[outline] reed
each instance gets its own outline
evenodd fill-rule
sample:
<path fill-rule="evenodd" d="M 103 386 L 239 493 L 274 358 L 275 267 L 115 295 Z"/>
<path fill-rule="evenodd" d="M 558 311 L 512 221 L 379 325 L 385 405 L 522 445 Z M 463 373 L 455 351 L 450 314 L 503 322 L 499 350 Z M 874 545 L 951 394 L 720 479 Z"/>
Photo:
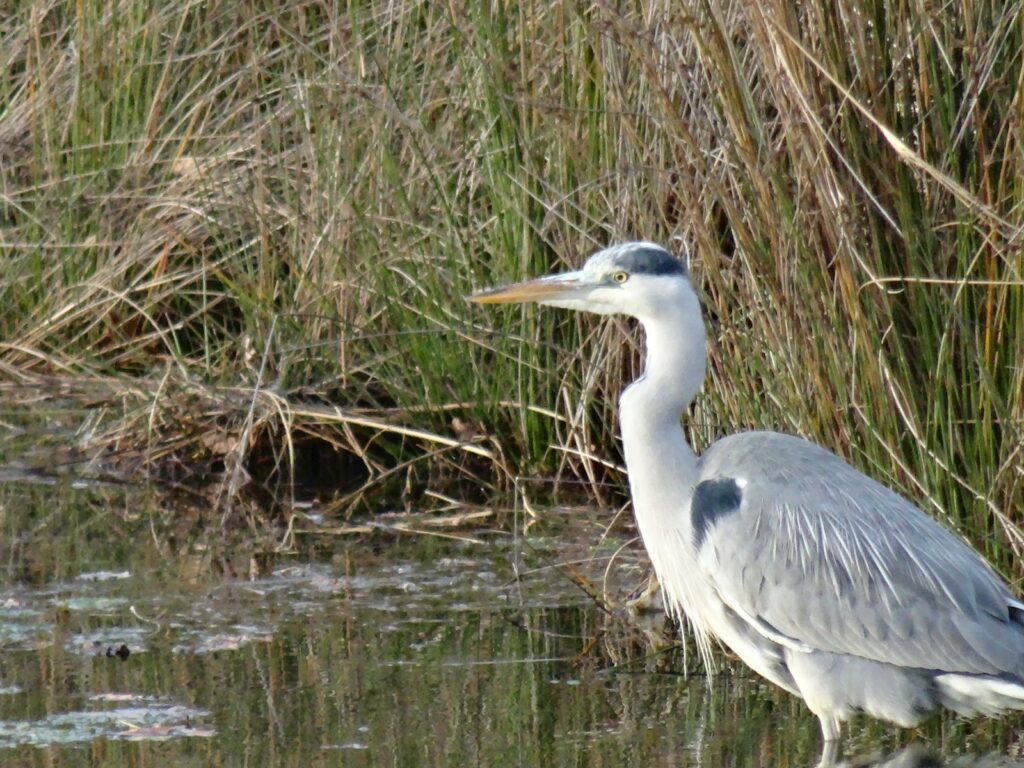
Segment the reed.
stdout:
<path fill-rule="evenodd" d="M 689 421 L 697 444 L 742 428 L 766 427 L 799 433 L 827 445 L 955 524 L 999 563 L 1022 546 L 1017 526 L 1024 503 L 1024 310 L 1021 2 L 958 0 L 945 4 L 704 0 L 685 4 L 345 3 L 305 0 L 289 4 L 26 0 L 5 18 L 0 77 L 0 367 L 8 385 L 104 383 L 107 407 L 91 420 L 92 446 L 141 447 L 142 468 L 167 455 L 236 468 L 234 490 L 257 450 L 273 454 L 287 477 L 298 439 L 308 434 L 361 457 L 366 479 L 391 478 L 405 492 L 459 480 L 480 498 L 507 490 L 519 474 L 581 481 L 597 501 L 622 497 L 614 421 L 616 393 L 639 366 L 641 338 L 630 324 L 525 308 L 483 313 L 461 300 L 472 288 L 570 266 L 610 241 L 642 236 L 690 253 L 706 305 L 713 351 L 709 382 Z"/>

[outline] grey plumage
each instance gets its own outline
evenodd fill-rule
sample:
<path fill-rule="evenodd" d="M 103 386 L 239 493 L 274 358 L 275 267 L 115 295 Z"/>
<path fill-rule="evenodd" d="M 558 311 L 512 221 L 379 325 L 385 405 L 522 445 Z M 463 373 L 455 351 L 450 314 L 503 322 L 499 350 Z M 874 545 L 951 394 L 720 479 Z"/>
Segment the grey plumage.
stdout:
<path fill-rule="evenodd" d="M 698 459 L 687 444 L 678 420 L 703 384 L 706 346 L 699 302 L 683 265 L 653 243 L 626 243 L 594 254 L 581 270 L 475 294 L 479 302 L 529 301 L 603 314 L 622 313 L 638 317 L 646 332 L 647 357 L 644 375 L 622 392 L 619 418 L 635 516 L 671 614 L 689 619 L 705 662 L 710 665 L 710 638 L 717 638 L 759 673 L 803 699 L 819 718 L 829 754 L 834 750 L 841 722 L 860 710 L 902 725 L 911 725 L 939 705 L 967 715 L 1024 708 L 1024 606 L 978 554 L 907 500 L 858 471 L 831 452 L 800 438 L 769 432 L 740 433 L 718 440 Z"/>
<path fill-rule="evenodd" d="M 732 514 L 719 516 L 704 534 L 697 561 L 700 572 L 725 604 L 752 625 L 759 621 L 777 633 L 774 650 L 790 675 L 784 687 L 796 687 L 806 697 L 812 689 L 819 709 L 849 714 L 859 709 L 907 726 L 940 704 L 966 714 L 995 711 L 991 682 L 1001 679 L 1013 693 L 1006 706 L 1018 706 L 1016 685 L 1024 684 L 1024 607 L 978 554 L 903 498 L 860 473 L 828 451 L 802 439 L 775 433 L 740 433 L 715 442 L 699 460 L 700 475 L 746 477 L 741 506 Z M 981 699 L 972 703 L 971 688 L 987 689 Z M 966 693 L 948 685 L 955 674 Z"/>

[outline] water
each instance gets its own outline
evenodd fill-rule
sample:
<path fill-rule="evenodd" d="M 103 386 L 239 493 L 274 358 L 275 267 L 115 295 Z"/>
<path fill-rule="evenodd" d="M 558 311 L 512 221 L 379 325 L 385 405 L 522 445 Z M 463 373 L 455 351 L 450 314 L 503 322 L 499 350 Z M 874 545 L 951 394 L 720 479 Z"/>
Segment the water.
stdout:
<path fill-rule="evenodd" d="M 472 544 L 425 536 L 337 538 L 299 535 L 295 553 L 274 556 L 275 540 L 267 534 L 222 534 L 201 503 L 175 504 L 124 488 L 8 484 L 0 487 L 0 760 L 1 765 L 186 766 L 809 766 L 815 763 L 820 745 L 817 723 L 797 700 L 765 684 L 738 664 L 728 664 L 711 687 L 701 671 L 681 675 L 687 661 L 679 649 L 655 651 L 643 629 L 601 609 L 554 564 L 582 554 L 579 573 L 600 580 L 605 562 L 586 553 L 609 553 L 619 542 L 598 543 L 599 528 L 557 518 L 524 542 L 483 530 Z M 854 723 L 846 752 L 888 759 L 862 764 L 979 766 L 1008 764 L 988 753 L 1006 754 L 1018 744 L 1013 721 L 964 723 L 948 717 L 931 720 L 916 739 L 912 735 L 866 720 Z M 655 616 L 648 635 L 663 644 L 662 620 Z M 642 574 L 626 570 L 626 587 Z M 941 755 L 941 762 L 923 761 L 930 752 Z M 517 580 L 513 561 L 526 573 Z"/>

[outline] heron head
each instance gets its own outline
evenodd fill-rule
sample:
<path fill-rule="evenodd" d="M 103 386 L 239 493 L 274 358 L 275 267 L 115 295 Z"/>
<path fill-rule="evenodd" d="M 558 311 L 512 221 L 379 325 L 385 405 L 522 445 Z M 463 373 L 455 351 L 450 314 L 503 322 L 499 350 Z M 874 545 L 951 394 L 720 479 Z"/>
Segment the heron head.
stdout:
<path fill-rule="evenodd" d="M 551 275 L 510 285 L 488 289 L 472 294 L 468 300 L 479 303 L 502 303 L 535 302 L 546 305 L 601 314 L 625 314 L 644 319 L 657 316 L 664 306 L 679 306 L 681 292 L 687 292 L 695 298 L 685 265 L 659 246 L 649 242 L 629 242 L 604 249 L 591 256 L 579 271 Z"/>

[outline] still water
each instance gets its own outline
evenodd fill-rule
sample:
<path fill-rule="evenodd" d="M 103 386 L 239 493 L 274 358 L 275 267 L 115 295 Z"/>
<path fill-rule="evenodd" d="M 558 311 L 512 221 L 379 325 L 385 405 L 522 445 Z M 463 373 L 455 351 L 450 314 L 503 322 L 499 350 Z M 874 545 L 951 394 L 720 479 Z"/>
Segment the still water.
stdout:
<path fill-rule="evenodd" d="M 336 537 L 300 533 L 288 554 L 271 554 L 277 545 L 271 534 L 220 533 L 195 502 L 178 505 L 129 488 L 6 483 L 0 494 L 0 766 L 577 766 L 813 766 L 819 751 L 818 724 L 800 704 L 726 659 L 712 686 L 680 647 L 663 648 L 663 619 L 656 617 L 647 633 L 619 611 L 601 610 L 560 564 L 584 552 L 572 571 L 597 583 L 619 541 L 601 540 L 599 525 L 576 524 L 553 511 L 549 522 L 522 538 L 480 528 L 468 542 L 423 535 Z M 864 720 L 854 724 L 846 746 L 852 765 L 1020 766 L 1004 756 L 1020 748 L 1013 721 L 968 723 L 939 716 L 913 735 Z M 627 588 L 641 582 L 641 567 L 623 570 Z"/>

